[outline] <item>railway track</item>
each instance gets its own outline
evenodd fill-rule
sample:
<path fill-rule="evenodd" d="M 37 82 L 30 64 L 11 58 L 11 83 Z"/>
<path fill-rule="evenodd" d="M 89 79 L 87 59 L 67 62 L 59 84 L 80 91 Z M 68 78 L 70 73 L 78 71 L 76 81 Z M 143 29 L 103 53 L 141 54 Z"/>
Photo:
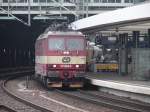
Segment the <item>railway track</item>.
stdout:
<path fill-rule="evenodd" d="M 22 92 L 22 94 L 18 91 L 17 86 L 21 82 L 25 82 L 24 78 L 17 78 L 19 79 L 9 80 L 4 82 L 4 87 L 6 92 L 12 97 L 20 101 L 21 102 L 22 102 L 38 110 L 40 110 L 40 112 L 54 112 L 54 111 L 59 112 L 90 112 L 83 109 L 85 108 L 78 108 L 78 105 L 77 107 L 72 105 L 73 104 L 66 104 L 65 102 L 65 98 L 62 98 L 61 97 L 62 96 L 57 95 L 51 91 L 50 91 L 45 90 L 41 85 L 40 89 L 42 87 L 42 89 L 43 90 L 39 90 L 39 89 L 39 86 L 37 85 L 30 85 L 30 87 L 29 89 L 33 90 L 30 88 L 36 88 L 36 91 L 34 91 L 35 97 L 32 93 L 30 94 L 31 93 Z M 49 98 L 49 93 L 50 92 L 50 94 L 53 94 L 51 98 L 50 96 Z M 52 98 L 55 97 L 55 94 L 58 100 L 54 98 L 54 99 Z M 63 101 L 61 100 L 60 99 L 64 99 Z M 72 102 L 74 101 L 70 101 L 68 102 Z M 39 84 L 38 82 L 37 84 Z M 37 86 L 38 86 L 37 88 L 36 86 Z M 37 92 L 39 91 L 39 93 Z M 59 97 L 60 97 L 59 99 L 58 96 Z M 52 109 L 53 111 L 51 111 Z M 19 110 L 18 112 L 20 112 Z M 27 112 L 29 112 L 28 110 Z M 37 112 L 36 110 L 35 112 Z M 13 88 L 14 87 L 16 88 Z M 39 106 L 40 105 L 42 106 Z"/>
<path fill-rule="evenodd" d="M 4 105 L 0 105 L 0 112 L 17 112 L 17 111 Z"/>
<path fill-rule="evenodd" d="M 97 93 L 96 91 L 96 93 L 89 91 L 79 90 L 70 92 L 69 90 L 69 92 L 58 90 L 56 90 L 58 93 L 72 97 L 87 101 L 95 104 L 110 108 L 123 112 L 149 112 L 150 108 L 150 104 L 144 104 L 141 102 L 134 102 L 136 101 L 122 99 L 118 97 L 115 98 L 110 95 L 110 96 L 99 93 L 101 92 Z"/>
<path fill-rule="evenodd" d="M 22 68 L 20 72 L 20 69 L 18 70 L 15 69 L 14 71 L 10 73 L 9 70 L 7 71 L 3 74 L 0 76 L 4 77 L 4 75 L 6 80 L 2 80 L 0 82 L 1 87 L 0 85 L 0 87 L 1 99 L 6 102 L 2 103 L 4 105 L 1 105 L 1 109 L 2 109 L 7 112 L 7 111 L 11 112 L 54 112 L 52 111 L 42 107 L 39 105 L 37 105 L 20 97 L 16 95 L 12 92 L 7 89 L 7 85 L 6 87 L 7 82 L 14 78 L 19 77 L 25 76 L 26 75 L 30 75 L 34 73 L 34 70 L 29 68 L 28 70 L 26 67 L 24 71 Z M 11 106 L 12 107 L 12 111 L 8 108 L 6 108 Z M 8 74 L 5 76 L 4 74 Z M 6 79 L 6 76 L 8 78 Z"/>
<path fill-rule="evenodd" d="M 106 107 L 117 111 L 126 112 L 149 112 L 150 108 L 150 105 L 148 104 L 143 104 L 139 102 L 134 102 L 136 101 L 122 99 L 118 97 L 112 97 L 111 95 L 109 96 L 105 94 L 100 93 L 102 92 L 95 91 L 91 90 L 93 91 L 86 90 L 85 92 L 84 90 L 70 91 L 52 90 L 51 93 L 52 95 L 54 91 L 54 94 L 59 97 L 61 96 L 55 94 L 56 91 L 58 94 L 62 94 L 68 96 L 66 97 L 70 96 L 69 98 L 75 99 L 79 99 L 79 100 L 87 102 L 95 105 L 100 106 Z M 5 93 L 6 91 L 8 95 L 23 104 L 20 105 L 27 105 L 22 109 L 21 109 L 18 111 L 16 112 L 21 112 L 20 110 L 27 110 L 22 112 L 30 112 L 29 111 L 29 110 L 33 112 L 55 112 L 53 111 L 52 111 L 48 108 L 43 107 L 36 103 L 28 100 L 24 97 L 20 96 L 20 97 L 7 88 L 7 82 L 11 80 L 10 79 L 3 82 L 3 84 L 2 88 L 3 88 Z M 23 76 L 27 75 L 32 74 L 33 70 L 28 70 L 27 69 L 24 71 L 19 72 L 21 73 L 14 71 L 13 73 L 15 77 L 21 76 L 20 74 L 23 74 Z M 54 103 L 59 102 L 59 106 L 61 103 L 58 101 L 55 100 L 45 96 L 42 96 L 42 98 L 45 98 L 49 100 L 51 99 Z M 63 102 L 63 106 L 67 106 L 68 105 L 64 103 Z M 60 98 L 64 100 L 66 99 L 64 98 Z M 75 111 L 75 109 L 73 106 L 72 109 L 73 107 Z M 15 72 L 16 72 L 16 76 L 15 73 Z M 70 107 L 69 104 L 68 106 Z M 16 110 L 18 109 L 13 109 Z M 3 94 L 5 94 L 4 92 Z M 15 102 L 14 100 L 13 102 Z M 9 107 L 8 105 L 7 107 Z M 7 110 L 5 111 L 7 112 Z"/>
<path fill-rule="evenodd" d="M 117 111 L 112 111 L 112 109 L 109 109 L 101 106 L 95 105 L 91 103 L 82 101 L 77 99 L 67 97 L 63 95 L 58 94 L 54 89 L 52 90 L 51 88 L 50 90 L 45 88 L 39 83 L 34 80 L 32 80 L 31 78 L 29 86 L 30 85 L 28 89 L 24 89 L 24 91 L 19 91 L 20 89 L 25 87 L 25 82 L 24 78 L 20 78 L 12 80 L 7 83 L 7 86 L 9 86 L 9 88 L 7 88 L 18 96 L 23 97 L 29 101 L 31 101 L 36 104 L 40 104 L 43 107 L 49 108 L 49 110 L 52 110 L 56 112 L 92 112 L 115 112 Z M 24 85 L 23 87 L 19 86 L 17 85 Z M 99 111 L 100 110 L 102 111 Z"/>

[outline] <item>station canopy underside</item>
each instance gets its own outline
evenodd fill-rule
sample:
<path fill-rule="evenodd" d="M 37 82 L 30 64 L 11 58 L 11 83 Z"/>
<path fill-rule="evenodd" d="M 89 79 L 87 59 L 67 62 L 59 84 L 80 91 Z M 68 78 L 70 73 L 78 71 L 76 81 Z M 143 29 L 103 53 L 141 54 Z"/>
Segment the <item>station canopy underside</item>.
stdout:
<path fill-rule="evenodd" d="M 103 13 L 86 18 L 76 21 L 72 23 L 71 24 L 72 28 L 75 30 L 81 31 L 85 33 L 89 33 L 101 31 L 102 32 L 112 32 L 127 33 L 131 33 L 132 31 L 136 31 L 147 32 L 147 29 L 150 29 L 150 12 L 149 14 L 150 8 L 150 2 L 146 3 L 145 3 L 138 5 L 117 10 L 111 11 L 104 13 Z"/>

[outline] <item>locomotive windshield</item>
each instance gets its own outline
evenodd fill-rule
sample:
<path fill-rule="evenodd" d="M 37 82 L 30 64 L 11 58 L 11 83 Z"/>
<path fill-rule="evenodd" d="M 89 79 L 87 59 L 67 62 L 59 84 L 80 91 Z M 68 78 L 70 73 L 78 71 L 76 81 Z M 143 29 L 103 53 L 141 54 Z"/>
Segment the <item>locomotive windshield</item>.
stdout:
<path fill-rule="evenodd" d="M 62 38 L 50 38 L 48 42 L 49 42 L 49 50 L 65 50 L 65 48 L 64 39 Z"/>
<path fill-rule="evenodd" d="M 49 38 L 49 42 L 48 40 L 49 44 L 48 43 L 49 50 L 66 50 L 64 49 L 71 50 L 84 50 L 84 40 L 83 39 L 71 38 L 67 39 L 69 38 L 64 39 L 66 38 Z"/>
<path fill-rule="evenodd" d="M 78 39 L 72 38 L 74 39 L 67 39 L 66 44 L 68 50 L 84 50 L 84 43 L 83 39 Z"/>

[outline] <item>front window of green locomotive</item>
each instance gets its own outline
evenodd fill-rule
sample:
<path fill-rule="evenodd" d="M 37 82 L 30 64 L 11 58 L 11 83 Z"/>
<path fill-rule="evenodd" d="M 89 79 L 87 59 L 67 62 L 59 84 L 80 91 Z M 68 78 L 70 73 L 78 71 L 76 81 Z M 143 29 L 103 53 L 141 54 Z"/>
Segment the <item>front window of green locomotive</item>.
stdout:
<path fill-rule="evenodd" d="M 63 38 L 49 38 L 48 44 L 49 48 L 49 50 L 65 50 L 65 43 Z"/>
<path fill-rule="evenodd" d="M 84 50 L 84 40 L 82 39 L 74 38 L 70 38 L 72 39 L 67 39 L 66 43 L 68 51 L 69 50 Z"/>

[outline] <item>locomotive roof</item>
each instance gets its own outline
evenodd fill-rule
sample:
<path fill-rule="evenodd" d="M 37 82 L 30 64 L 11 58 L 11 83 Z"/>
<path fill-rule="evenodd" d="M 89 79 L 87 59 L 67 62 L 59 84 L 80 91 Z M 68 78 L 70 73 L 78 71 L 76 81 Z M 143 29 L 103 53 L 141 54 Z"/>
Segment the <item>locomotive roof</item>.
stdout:
<path fill-rule="evenodd" d="M 45 38 L 48 38 L 49 35 L 63 35 L 67 36 L 68 35 L 76 36 L 80 36 L 84 35 L 80 32 L 74 31 L 60 32 L 62 31 L 49 31 L 49 32 L 41 34 L 38 38 L 37 40 Z"/>

